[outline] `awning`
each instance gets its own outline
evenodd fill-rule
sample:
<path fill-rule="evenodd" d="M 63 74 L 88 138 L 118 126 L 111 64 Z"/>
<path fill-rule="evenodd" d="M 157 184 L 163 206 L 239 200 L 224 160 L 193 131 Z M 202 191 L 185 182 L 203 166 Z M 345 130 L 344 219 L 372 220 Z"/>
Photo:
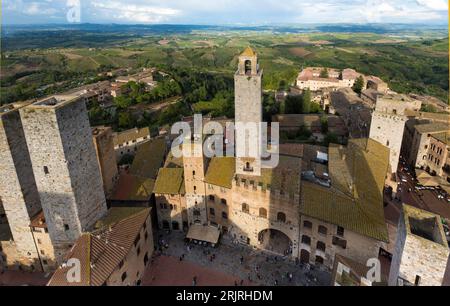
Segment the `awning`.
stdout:
<path fill-rule="evenodd" d="M 220 231 L 217 227 L 211 226 L 206 226 L 197 224 L 193 224 L 189 229 L 186 238 L 201 241 L 208 242 L 213 244 L 217 244 L 220 235 Z"/>

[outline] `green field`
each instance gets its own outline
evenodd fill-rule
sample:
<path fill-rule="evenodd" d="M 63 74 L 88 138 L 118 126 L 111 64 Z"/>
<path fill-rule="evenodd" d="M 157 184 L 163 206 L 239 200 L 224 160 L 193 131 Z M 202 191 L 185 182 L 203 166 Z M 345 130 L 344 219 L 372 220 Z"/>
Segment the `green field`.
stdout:
<path fill-rule="evenodd" d="M 239 33 L 192 33 L 190 34 L 154 35 L 121 41 L 112 46 L 105 47 L 85 48 L 78 47 L 11 50 L 2 52 L 1 65 L 1 104 L 7 103 L 22 99 L 27 99 L 43 93 L 35 90 L 59 81 L 59 86 L 50 87 L 45 94 L 95 80 L 97 73 L 120 67 L 158 67 L 169 72 L 173 69 L 179 69 L 224 74 L 231 77 L 236 68 L 237 56 L 244 48 L 250 45 L 259 53 L 260 64 L 264 71 L 264 90 L 276 90 L 281 80 L 293 84 L 298 73 L 303 66 L 326 66 L 341 69 L 349 67 L 366 74 L 376 75 L 387 81 L 393 90 L 406 93 L 411 92 L 435 96 L 448 102 L 448 38 L 437 38 L 432 35 L 427 38 L 426 34 L 414 37 L 361 33 L 274 34 L 253 32 Z"/>

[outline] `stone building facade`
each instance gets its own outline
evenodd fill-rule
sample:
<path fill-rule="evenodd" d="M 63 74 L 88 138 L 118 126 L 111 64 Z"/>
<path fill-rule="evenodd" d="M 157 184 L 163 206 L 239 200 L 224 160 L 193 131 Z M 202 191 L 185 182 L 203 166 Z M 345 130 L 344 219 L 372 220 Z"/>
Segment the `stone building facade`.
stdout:
<path fill-rule="evenodd" d="M 421 102 L 403 95 L 393 94 L 387 94 L 389 95 L 378 96 L 375 109 L 372 115 L 372 119 L 370 131 L 370 138 L 375 140 L 384 145 L 390 149 L 390 163 L 391 173 L 396 173 L 398 166 L 404 131 L 406 122 L 408 121 L 408 111 L 416 111 L 420 110 Z"/>
<path fill-rule="evenodd" d="M 102 177 L 104 191 L 107 197 L 111 196 L 118 181 L 119 176 L 113 140 L 112 131 L 111 127 L 95 127 L 92 131 L 93 135 L 94 149 L 95 147 L 97 159 Z"/>
<path fill-rule="evenodd" d="M 135 128 L 133 129 L 113 134 L 114 149 L 116 152 L 116 157 L 119 162 L 124 155 L 135 155 L 140 145 L 150 140 L 150 132 L 149 128 L 143 128 L 139 129 Z"/>
<path fill-rule="evenodd" d="M 69 281 L 67 277 L 70 267 L 66 264 L 59 267 L 50 279 L 48 286 L 133 286 L 140 285 L 146 269 L 151 260 L 154 248 L 150 208 L 113 208 L 108 211 L 108 214 L 97 223 L 95 231 L 83 234 L 77 241 L 66 257 L 66 260 L 73 259 L 78 259 L 81 266 L 80 279 Z"/>
<path fill-rule="evenodd" d="M 19 110 L 27 105 L 26 103 L 15 104 L 7 105 L 0 108 L 0 199 L 8 222 L 12 237 L 12 241 L 6 241 L 0 242 L 6 266 L 34 270 L 40 270 L 39 257 L 30 228 L 30 220 L 41 210 L 41 204 L 27 145 L 27 141 L 24 132 L 23 122 L 20 117 Z"/>
<path fill-rule="evenodd" d="M 395 252 L 393 255 L 389 279 L 389 286 L 408 286 L 412 285 L 419 286 L 440 286 L 442 285 L 450 252 L 442 225 L 441 218 L 437 215 L 407 205 L 403 205 L 403 209 L 399 220 Z"/>
<path fill-rule="evenodd" d="M 207 218 L 206 195 L 205 184 L 204 182 L 207 165 L 207 160 L 203 152 L 203 144 L 201 135 L 195 135 L 192 143 L 188 142 L 192 139 L 185 139 L 188 141 L 182 145 L 184 153 L 183 160 L 184 175 L 185 195 L 186 207 L 189 225 L 194 223 L 201 224 L 206 224 L 208 219 Z"/>
<path fill-rule="evenodd" d="M 158 173 L 158 175 L 153 192 L 155 193 L 155 198 L 158 223 L 158 228 L 169 230 L 186 230 L 189 226 L 189 222 L 187 210 L 183 175 L 184 173 L 183 168 L 161 168 Z"/>
<path fill-rule="evenodd" d="M 429 120 L 424 120 L 412 119 L 407 122 L 403 140 L 402 153 L 408 166 L 412 168 L 419 168 L 435 175 L 440 176 L 445 176 L 445 166 L 448 154 L 448 137 L 450 130 L 448 123 L 438 122 L 433 122 Z"/>
<path fill-rule="evenodd" d="M 332 268 L 336 253 L 364 263 L 370 258 L 377 258 L 381 248 L 387 249 L 388 235 L 383 212 L 383 189 L 389 162 L 389 150 L 383 145 L 371 139 L 352 140 L 348 147 L 332 146 L 327 155 L 314 146 L 306 155 L 304 148 L 295 147 L 291 151 L 283 147 L 278 164 L 275 168 L 261 168 L 258 174 L 244 170 L 246 161 L 237 157 L 220 157 L 206 158 L 202 153 L 203 135 L 195 135 L 184 140 L 183 147 L 197 153 L 175 162 L 170 154 L 166 163 L 179 170 L 160 169 L 155 188 L 158 215 L 160 228 L 175 229 L 173 225 L 182 222 L 184 231 L 196 223 L 204 225 L 215 225 L 233 241 L 243 243 L 270 253 L 286 255 L 290 259 L 298 258 L 305 263 L 319 264 Z M 302 182 L 303 171 L 307 172 L 314 162 L 314 169 L 322 169 L 332 183 L 325 186 L 318 183 Z M 251 107 L 259 109 L 260 104 L 256 102 L 240 103 L 247 101 L 248 97 L 236 102 L 236 114 L 253 113 Z M 255 54 L 248 49 L 240 59 L 241 69 L 248 69 L 246 78 L 260 78 L 251 72 L 255 60 L 245 64 L 249 54 Z M 236 96 L 245 89 L 237 83 Z M 249 88 L 255 96 L 260 89 Z M 183 205 L 184 190 L 186 209 L 180 209 Z M 323 154 L 327 157 L 318 161 Z"/>
<path fill-rule="evenodd" d="M 66 99 L 55 96 L 34 103 L 20 109 L 25 134 L 38 190 L 45 217 L 58 261 L 80 236 L 84 232 L 89 231 L 95 223 L 99 219 L 106 213 L 106 203 L 101 176 L 92 139 L 92 134 L 85 103 L 77 98 Z"/>
<path fill-rule="evenodd" d="M 43 211 L 42 211 L 32 219 L 30 225 L 33 236 L 35 246 L 36 245 L 39 256 L 40 263 L 43 271 L 46 272 L 54 271 L 58 267 L 58 262 L 56 261 L 55 252 L 49 233 L 45 218 Z"/>

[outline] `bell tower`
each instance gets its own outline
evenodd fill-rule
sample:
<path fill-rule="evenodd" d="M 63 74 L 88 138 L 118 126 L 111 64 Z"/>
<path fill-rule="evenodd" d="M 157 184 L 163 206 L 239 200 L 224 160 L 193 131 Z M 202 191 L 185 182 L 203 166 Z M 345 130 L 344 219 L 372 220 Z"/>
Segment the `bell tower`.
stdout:
<path fill-rule="evenodd" d="M 262 78 L 263 72 L 259 69 L 258 58 L 256 53 L 249 47 L 239 56 L 238 70 L 235 75 L 235 113 L 236 131 L 235 135 L 236 139 L 236 174 L 249 175 L 261 175 L 261 159 L 260 144 L 261 140 L 260 131 L 260 125 L 262 121 Z"/>

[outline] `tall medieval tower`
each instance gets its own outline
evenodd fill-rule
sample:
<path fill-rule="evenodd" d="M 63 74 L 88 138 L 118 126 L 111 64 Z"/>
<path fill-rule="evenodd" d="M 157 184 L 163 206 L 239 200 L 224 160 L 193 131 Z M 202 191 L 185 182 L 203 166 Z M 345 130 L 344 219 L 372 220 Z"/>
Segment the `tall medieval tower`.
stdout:
<path fill-rule="evenodd" d="M 249 46 L 239 57 L 238 69 L 235 75 L 235 98 L 236 146 L 236 174 L 249 175 L 261 175 L 261 157 L 260 146 L 261 140 L 260 129 L 260 125 L 262 121 L 262 78 L 263 72 L 259 68 L 257 55 Z M 251 131 L 249 127 L 256 127 L 257 130 Z M 240 124 L 245 126 L 239 126 Z"/>
<path fill-rule="evenodd" d="M 81 100 L 75 97 L 54 96 L 34 103 L 20 109 L 25 135 L 43 211 L 47 222 L 49 232 L 55 251 L 56 258 L 60 260 L 64 253 L 79 237 L 82 233 L 90 230 L 98 219 L 106 214 L 107 209 L 101 176 L 92 139 L 92 135 L 85 103 Z"/>
<path fill-rule="evenodd" d="M 36 248 L 30 226 L 30 220 L 42 209 L 29 155 L 27 145 L 19 112 L 19 109 L 27 105 L 16 103 L 0 107 L 0 202 L 2 202 L 12 235 L 12 246 L 11 250 L 6 250 L 6 246 L 3 246 L 3 250 L 6 254 L 6 265 L 13 266 L 19 263 L 26 269 L 40 269 L 38 252 Z"/>
<path fill-rule="evenodd" d="M 185 188 L 186 204 L 189 226 L 195 223 L 200 224 L 207 224 L 206 193 L 206 189 L 204 179 L 207 166 L 207 161 L 205 156 L 203 153 L 203 135 L 195 134 L 191 137 L 187 138 L 183 144 L 183 158 L 184 174 Z"/>

